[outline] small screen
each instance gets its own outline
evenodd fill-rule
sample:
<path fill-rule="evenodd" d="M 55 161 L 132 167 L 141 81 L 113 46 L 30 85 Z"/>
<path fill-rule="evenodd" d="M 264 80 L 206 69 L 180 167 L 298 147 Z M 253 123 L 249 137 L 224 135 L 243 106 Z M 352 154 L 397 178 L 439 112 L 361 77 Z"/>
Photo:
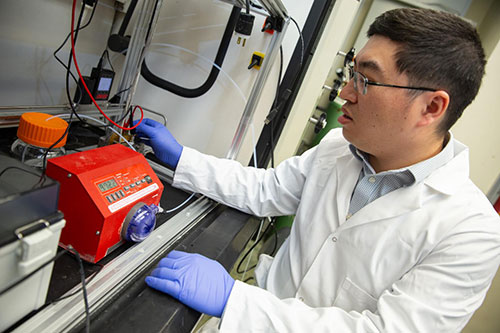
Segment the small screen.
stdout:
<path fill-rule="evenodd" d="M 118 186 L 118 185 L 114 179 L 110 179 L 110 180 L 104 182 L 97 185 L 99 188 L 101 192 L 105 192 L 109 190 Z"/>
<path fill-rule="evenodd" d="M 112 78 L 106 77 L 102 77 L 99 82 L 98 87 L 98 91 L 109 91 L 112 83 Z"/>

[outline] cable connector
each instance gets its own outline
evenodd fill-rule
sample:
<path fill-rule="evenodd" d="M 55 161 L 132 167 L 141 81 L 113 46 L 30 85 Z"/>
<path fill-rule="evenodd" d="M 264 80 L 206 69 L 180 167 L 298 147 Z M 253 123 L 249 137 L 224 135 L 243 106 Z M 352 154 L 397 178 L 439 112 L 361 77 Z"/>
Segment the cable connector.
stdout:
<path fill-rule="evenodd" d="M 265 125 L 267 125 L 271 122 L 273 121 L 276 116 L 278 112 L 278 110 L 277 108 L 273 108 L 266 117 L 266 119 L 264 121 Z"/>
<path fill-rule="evenodd" d="M 266 125 L 273 121 L 274 119 L 282 108 L 284 104 L 289 98 L 290 97 L 292 92 L 290 89 L 286 89 L 282 94 L 279 100 L 276 104 L 271 110 L 264 121 Z"/>
<path fill-rule="evenodd" d="M 244 47 L 246 42 L 246 39 L 251 35 L 255 18 L 255 16 L 254 15 L 243 12 L 241 12 L 238 18 L 235 29 L 235 33 L 238 35 L 237 44 L 240 45 L 241 43 L 242 47 Z"/>
<path fill-rule="evenodd" d="M 265 21 L 261 30 L 263 32 L 265 32 L 270 34 L 274 34 L 274 31 L 282 32 L 284 20 L 282 18 L 272 17 L 267 17 Z"/>

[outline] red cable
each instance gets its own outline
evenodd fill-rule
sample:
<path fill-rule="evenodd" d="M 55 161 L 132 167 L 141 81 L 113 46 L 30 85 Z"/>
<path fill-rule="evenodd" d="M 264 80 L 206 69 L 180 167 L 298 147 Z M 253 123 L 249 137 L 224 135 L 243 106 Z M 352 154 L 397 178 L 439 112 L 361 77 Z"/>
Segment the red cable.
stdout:
<path fill-rule="evenodd" d="M 73 0 L 72 10 L 71 23 L 71 50 L 73 57 L 73 61 L 76 69 L 78 73 L 80 79 L 85 89 L 92 100 L 94 104 L 100 112 L 109 122 L 123 130 L 131 130 L 136 128 L 142 121 L 144 116 L 143 109 L 137 104 L 134 109 L 139 108 L 141 112 L 141 117 L 137 124 L 132 127 L 123 127 L 118 124 L 112 120 L 103 112 L 99 106 L 91 93 L 88 88 L 85 81 L 82 76 L 78 65 L 75 52 L 74 37 L 74 23 L 76 3 L 77 0 Z"/>

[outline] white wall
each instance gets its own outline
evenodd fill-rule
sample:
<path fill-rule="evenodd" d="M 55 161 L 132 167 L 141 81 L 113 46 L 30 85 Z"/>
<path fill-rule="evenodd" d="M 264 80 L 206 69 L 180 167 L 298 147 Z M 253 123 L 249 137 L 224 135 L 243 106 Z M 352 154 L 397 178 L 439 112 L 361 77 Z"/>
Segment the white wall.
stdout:
<path fill-rule="evenodd" d="M 62 42 L 70 30 L 72 0 L 0 0 L 0 67 L 1 71 L 0 80 L 0 105 L 4 106 L 21 105 L 50 105 L 67 103 L 65 89 L 65 69 L 53 58 L 53 53 Z M 91 24 L 85 29 L 80 32 L 77 42 L 77 58 L 83 75 L 89 75 L 92 67 L 96 66 L 101 54 L 106 47 L 108 35 L 112 28 L 115 13 L 112 0 L 100 0 Z M 67 64 L 70 41 L 66 45 L 58 55 Z M 91 12 L 87 10 L 82 21 L 86 22 Z M 80 10 L 80 5 L 78 5 L 75 21 Z M 119 69 L 119 64 L 115 62 L 115 69 Z M 76 86 L 70 78 L 71 87 Z"/>
<path fill-rule="evenodd" d="M 452 132 L 457 139 L 469 146 L 470 150 L 470 172 L 471 178 L 478 187 L 486 194 L 493 184 L 496 178 L 500 173 L 500 92 L 498 85 L 498 76 L 500 72 L 500 43 L 498 43 L 492 53 L 486 66 L 486 73 L 484 78 L 478 95 L 471 105 L 465 110 L 463 115 L 453 127 Z"/>

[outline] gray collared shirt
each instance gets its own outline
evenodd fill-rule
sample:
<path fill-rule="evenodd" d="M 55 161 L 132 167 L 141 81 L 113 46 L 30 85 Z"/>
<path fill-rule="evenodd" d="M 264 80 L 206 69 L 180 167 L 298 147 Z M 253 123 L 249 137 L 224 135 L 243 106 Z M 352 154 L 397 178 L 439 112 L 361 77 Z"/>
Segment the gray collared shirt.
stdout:
<path fill-rule="evenodd" d="M 447 137 L 447 143 L 440 153 L 426 160 L 402 169 L 385 171 L 377 174 L 368 161 L 368 155 L 350 144 L 350 148 L 353 155 L 363 163 L 362 169 L 352 195 L 347 218 L 349 218 L 365 206 L 380 197 L 394 190 L 421 182 L 435 170 L 449 162 L 454 157 L 454 150 L 452 142 L 452 136 L 450 132 Z"/>

